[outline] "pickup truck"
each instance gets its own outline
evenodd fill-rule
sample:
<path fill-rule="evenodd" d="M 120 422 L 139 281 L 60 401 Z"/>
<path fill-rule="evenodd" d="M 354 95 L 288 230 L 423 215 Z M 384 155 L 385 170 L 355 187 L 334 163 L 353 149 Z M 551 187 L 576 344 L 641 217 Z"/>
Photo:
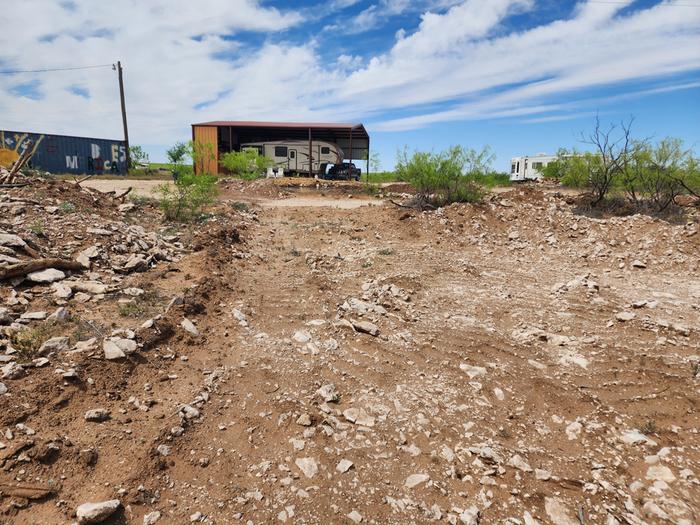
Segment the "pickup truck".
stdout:
<path fill-rule="evenodd" d="M 353 180 L 360 181 L 361 169 L 356 167 L 354 163 L 344 162 L 343 163 L 332 165 L 329 170 L 325 178 L 330 179 Z"/>

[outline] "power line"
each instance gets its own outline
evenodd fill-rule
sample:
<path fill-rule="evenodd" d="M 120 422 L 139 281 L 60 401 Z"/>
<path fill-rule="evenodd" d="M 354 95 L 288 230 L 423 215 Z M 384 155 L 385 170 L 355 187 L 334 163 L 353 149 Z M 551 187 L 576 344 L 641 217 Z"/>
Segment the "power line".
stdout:
<path fill-rule="evenodd" d="M 41 73 L 46 72 L 67 71 L 82 70 L 87 69 L 104 68 L 108 67 L 112 68 L 115 66 L 112 64 L 105 64 L 101 65 L 96 65 L 76 67 L 58 68 L 43 69 L 31 70 L 0 70 L 0 74 L 7 74 L 30 73 Z"/>

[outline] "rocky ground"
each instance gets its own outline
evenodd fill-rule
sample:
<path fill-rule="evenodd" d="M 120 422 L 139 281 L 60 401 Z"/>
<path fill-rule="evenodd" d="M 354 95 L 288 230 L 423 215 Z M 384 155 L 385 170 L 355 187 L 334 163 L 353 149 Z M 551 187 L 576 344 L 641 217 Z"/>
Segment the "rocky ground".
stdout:
<path fill-rule="evenodd" d="M 207 223 L 184 227 L 164 224 L 150 202 L 125 203 L 67 182 L 45 183 L 0 192 L 0 272 L 29 260 L 51 257 L 78 261 L 81 268 L 41 272 L 0 281 L 0 524 L 71 523 L 153 524 L 191 523 L 557 524 L 692 524 L 700 522 L 700 236 L 697 210 L 673 222 L 644 216 L 590 218 L 581 212 L 571 197 L 522 187 L 487 197 L 486 203 L 419 212 L 389 205 L 344 209 L 337 207 L 258 207 L 255 198 L 284 198 L 299 190 L 231 182 Z M 304 188 L 304 199 L 328 190 Z"/>

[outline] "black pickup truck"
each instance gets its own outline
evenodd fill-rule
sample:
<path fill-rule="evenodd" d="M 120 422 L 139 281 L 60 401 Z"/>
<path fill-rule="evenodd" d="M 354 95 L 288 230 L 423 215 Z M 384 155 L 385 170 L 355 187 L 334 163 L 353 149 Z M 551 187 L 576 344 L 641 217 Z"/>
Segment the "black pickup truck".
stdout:
<path fill-rule="evenodd" d="M 346 162 L 345 162 L 331 166 L 325 178 L 329 179 L 352 180 L 360 181 L 361 169 L 356 167 L 354 163 Z"/>

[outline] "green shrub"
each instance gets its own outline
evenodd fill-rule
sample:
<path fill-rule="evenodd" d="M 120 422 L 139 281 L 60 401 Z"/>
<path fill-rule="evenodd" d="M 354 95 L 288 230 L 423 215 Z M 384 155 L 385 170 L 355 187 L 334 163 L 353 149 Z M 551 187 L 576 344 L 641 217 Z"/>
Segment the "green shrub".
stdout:
<path fill-rule="evenodd" d="M 233 176 L 247 180 L 252 180 L 259 177 L 264 174 L 268 167 L 272 166 L 272 160 L 259 154 L 258 150 L 253 148 L 246 148 L 239 152 L 232 152 L 226 153 L 221 156 L 221 165 L 230 172 Z"/>
<path fill-rule="evenodd" d="M 410 158 L 406 148 L 398 154 L 396 172 L 400 179 L 410 183 L 417 191 L 416 202 L 437 206 L 441 206 L 455 202 L 479 202 L 485 194 L 484 183 L 488 181 L 488 174 L 492 173 L 490 165 L 494 158 L 489 147 L 478 151 L 457 146 L 453 146 L 439 153 L 427 152 L 414 152 Z"/>
<path fill-rule="evenodd" d="M 182 222 L 189 222 L 197 219 L 205 206 L 212 204 L 217 193 L 216 183 L 217 179 L 211 175 L 195 175 L 190 172 L 179 175 L 173 185 L 165 184 L 158 186 L 156 190 L 161 196 L 161 207 L 167 220 Z"/>

